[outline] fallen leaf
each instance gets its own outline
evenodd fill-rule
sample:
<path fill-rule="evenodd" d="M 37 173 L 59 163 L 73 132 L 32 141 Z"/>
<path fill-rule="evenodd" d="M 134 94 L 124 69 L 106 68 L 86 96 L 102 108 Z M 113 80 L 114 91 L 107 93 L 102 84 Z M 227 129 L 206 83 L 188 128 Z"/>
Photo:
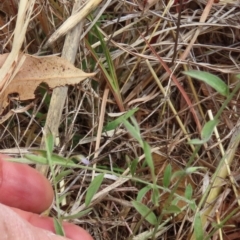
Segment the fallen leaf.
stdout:
<path fill-rule="evenodd" d="M 55 56 L 39 57 L 25 55 L 26 59 L 18 72 L 10 83 L 2 92 L 0 96 L 0 113 L 1 115 L 8 104 L 8 95 L 14 93 L 19 93 L 19 100 L 23 101 L 24 100 L 34 99 L 35 97 L 34 92 L 39 85 L 43 82 L 45 83 L 52 89 L 59 86 L 72 85 L 77 84 L 82 81 L 89 77 L 93 77 L 96 73 L 86 73 L 79 69 L 75 67 L 68 61 L 60 57 Z M 0 55 L 0 67 L 2 66 L 8 55 L 9 54 Z"/>

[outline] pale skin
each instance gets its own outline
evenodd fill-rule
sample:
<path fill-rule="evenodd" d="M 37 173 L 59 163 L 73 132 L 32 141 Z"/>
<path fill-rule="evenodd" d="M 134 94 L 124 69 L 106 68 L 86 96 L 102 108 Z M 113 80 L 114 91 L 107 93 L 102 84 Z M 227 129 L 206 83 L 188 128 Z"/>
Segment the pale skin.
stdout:
<path fill-rule="evenodd" d="M 65 231 L 66 237 L 62 237 L 55 235 L 53 219 L 49 217 L 44 217 L 39 214 L 51 206 L 53 199 L 53 190 L 48 180 L 34 169 L 24 164 L 12 163 L 5 160 L 7 156 L 0 155 L 0 231 L 1 239 L 8 240 L 64 240 L 68 239 L 77 240 L 93 240 L 93 238 L 83 229 L 70 223 L 64 222 L 63 226 Z"/>

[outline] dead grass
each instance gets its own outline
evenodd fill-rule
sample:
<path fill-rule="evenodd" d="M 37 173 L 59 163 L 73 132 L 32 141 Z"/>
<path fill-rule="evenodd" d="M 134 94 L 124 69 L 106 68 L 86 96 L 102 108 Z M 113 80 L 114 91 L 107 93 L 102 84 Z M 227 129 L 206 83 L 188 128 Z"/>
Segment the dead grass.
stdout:
<path fill-rule="evenodd" d="M 90 79 L 75 87 L 69 87 L 65 106 L 61 118 L 55 152 L 66 157 L 83 155 L 96 167 L 95 171 L 74 169 L 63 178 L 65 187 L 62 194 L 66 194 L 66 201 L 61 213 L 67 216 L 75 214 L 85 209 L 84 202 L 85 193 L 97 169 L 104 169 L 109 171 L 91 205 L 93 210 L 83 218 L 72 217 L 71 221 L 89 230 L 96 239 L 150 239 L 154 228 L 133 208 L 132 201 L 136 199 L 140 190 L 152 181 L 149 169 L 144 162 L 144 153 L 138 142 L 127 133 L 125 128 L 121 125 L 113 131 L 103 135 L 101 129 L 118 116 L 120 106 L 116 104 L 113 91 L 108 92 L 109 87 L 106 83 L 106 77 L 93 56 L 94 51 L 105 68 L 109 70 L 105 52 L 93 28 L 94 23 L 98 24 L 99 30 L 104 37 L 112 59 L 120 89 L 124 111 L 138 107 L 139 109 L 134 115 L 140 127 L 142 139 L 148 142 L 151 147 L 154 164 L 159 186 L 162 186 L 163 172 L 169 162 L 175 172 L 185 168 L 195 148 L 187 143 L 188 139 L 199 137 L 202 126 L 209 120 L 208 109 L 215 116 L 225 99 L 207 85 L 186 77 L 182 72 L 188 70 L 200 70 L 210 72 L 218 76 L 232 89 L 238 80 L 234 76 L 240 72 L 240 6 L 240 1 L 184 1 L 181 13 L 181 25 L 177 26 L 179 7 L 166 1 L 143 1 L 137 0 L 97 1 L 85 0 L 86 4 L 92 3 L 92 20 L 89 16 L 82 22 L 83 28 L 76 58 L 75 65 L 87 72 L 98 71 L 95 79 Z M 175 193 L 183 197 L 187 183 L 193 187 L 193 198 L 198 204 L 211 181 L 224 153 L 229 149 L 230 139 L 237 130 L 239 115 L 239 94 L 236 94 L 222 114 L 217 129 L 223 152 L 221 153 L 218 139 L 214 134 L 209 142 L 201 147 L 191 166 L 201 166 L 206 168 L 182 179 Z M 32 19 L 28 26 L 22 50 L 29 54 L 43 55 L 60 54 L 63 48 L 65 30 L 60 33 L 58 29 L 64 22 L 67 30 L 74 1 L 44 1 L 40 0 L 35 2 Z M 0 124 L 0 147 L 2 152 L 18 156 L 40 147 L 42 139 L 42 132 L 48 112 L 51 90 L 41 87 L 37 90 L 32 110 L 13 114 L 11 118 Z M 214 223 L 220 222 L 228 216 L 238 207 L 238 190 L 234 194 L 231 180 L 227 178 L 221 183 L 222 187 L 215 204 L 208 216 L 205 230 L 205 237 L 213 233 L 212 239 L 239 239 L 239 213 L 234 214 L 228 221 L 221 226 L 220 231 L 214 231 Z M 159 208 L 154 209 L 155 215 L 163 217 L 156 229 L 155 239 L 195 239 L 192 233 L 192 223 L 195 213 L 185 202 L 181 207 L 185 208 L 179 215 L 173 216 L 162 211 L 167 208 L 166 204 L 169 194 L 160 190 Z M 0 28 L 1 54 L 12 51 L 14 32 L 18 10 L 16 1 L 0 1 Z M 238 189 L 239 175 L 239 148 L 236 147 L 230 170 Z M 16 97 L 11 97 L 9 107 L 4 113 L 28 104 L 25 102 L 19 102 Z M 138 158 L 139 160 L 134 177 L 129 174 L 129 163 Z M 153 207 L 149 192 L 141 201 L 149 207 Z M 174 48 L 177 41 L 177 53 L 173 63 Z M 56 173 L 62 172 L 64 168 L 56 167 Z M 176 182 L 172 181 L 169 190 L 173 189 Z M 57 214 L 54 206 L 51 214 Z M 55 33 L 56 39 L 49 37 Z"/>

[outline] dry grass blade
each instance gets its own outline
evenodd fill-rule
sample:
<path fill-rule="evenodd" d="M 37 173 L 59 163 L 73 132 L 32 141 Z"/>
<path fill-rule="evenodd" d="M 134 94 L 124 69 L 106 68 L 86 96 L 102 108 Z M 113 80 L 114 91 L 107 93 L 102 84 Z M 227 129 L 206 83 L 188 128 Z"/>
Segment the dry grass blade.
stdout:
<path fill-rule="evenodd" d="M 101 138 L 103 127 L 104 122 L 104 118 L 106 107 L 107 100 L 109 92 L 109 90 L 107 87 L 104 92 L 102 104 L 101 108 L 101 112 L 99 118 L 100 116 L 99 123 L 97 133 L 96 146 L 95 151 L 94 158 L 97 158 L 99 154 L 99 151 Z M 93 173 L 92 177 L 94 178 L 95 172 L 94 170 Z M 96 168 L 96 164 L 94 164 L 93 167 Z"/>
<path fill-rule="evenodd" d="M 194 35 L 191 40 L 191 41 L 188 46 L 184 52 L 181 56 L 180 58 L 181 60 L 185 60 L 186 59 L 196 40 L 198 36 L 202 30 L 202 29 L 203 28 L 199 27 L 194 34 Z M 211 9 L 214 2 L 214 0 L 209 0 L 206 5 L 199 22 L 202 23 L 204 23 L 209 15 L 209 13 Z"/>
<path fill-rule="evenodd" d="M 44 130 L 46 134 L 50 132 L 53 134 L 54 138 L 57 137 L 60 122 L 62 113 L 66 99 L 68 90 L 68 86 L 63 86 L 54 89 L 53 92 L 49 108 L 45 126 Z M 62 53 L 62 57 L 66 59 L 70 62 L 74 63 L 77 52 L 77 48 L 82 30 L 82 25 L 80 22 L 66 37 L 65 42 Z M 37 168 L 42 174 L 47 175 L 49 167 L 47 166 L 38 165 Z M 77 9 L 82 5 L 82 1 L 80 0 L 76 2 L 75 3 L 72 14 L 75 14 L 76 10 Z M 42 148 L 45 148 L 45 142 L 43 137 L 42 141 L 42 145 L 41 143 Z"/>
<path fill-rule="evenodd" d="M 76 11 L 73 15 L 66 20 L 58 30 L 54 32 L 52 36 L 50 37 L 45 45 L 46 46 L 50 45 L 51 44 L 59 38 L 65 35 L 78 24 L 91 12 L 101 3 L 101 0 L 89 0 L 85 1 L 82 1 L 82 5 L 79 7 L 80 9 Z"/>
<path fill-rule="evenodd" d="M 215 207 L 213 203 L 218 199 L 224 182 L 229 173 L 229 166 L 231 166 L 234 158 L 236 154 L 237 148 L 239 146 L 240 140 L 240 119 L 235 126 L 235 130 L 232 136 L 227 150 L 221 161 L 217 170 L 216 169 L 216 174 L 213 179 L 212 188 L 207 197 L 206 202 L 203 208 L 204 210 L 202 214 L 201 212 L 202 223 L 205 230 L 207 227 L 210 223 L 208 220 L 208 216 L 213 213 L 212 212 L 213 208 Z M 193 235 L 191 239 L 196 239 Z"/>

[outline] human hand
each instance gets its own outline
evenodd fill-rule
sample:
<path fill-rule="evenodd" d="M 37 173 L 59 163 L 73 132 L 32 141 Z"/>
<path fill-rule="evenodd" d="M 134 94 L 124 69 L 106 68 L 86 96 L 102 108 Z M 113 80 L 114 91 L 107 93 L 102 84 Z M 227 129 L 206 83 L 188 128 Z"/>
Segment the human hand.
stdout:
<path fill-rule="evenodd" d="M 51 204 L 53 200 L 53 191 L 50 184 L 47 179 L 34 169 L 26 165 L 22 164 L 5 161 L 6 156 L 0 155 L 0 239 L 11 240 L 64 240 L 68 239 L 77 240 L 93 240 L 91 236 L 83 229 L 72 224 L 65 222 L 62 224 L 67 238 L 55 235 L 53 218 L 40 216 L 39 214 L 48 208 Z"/>

